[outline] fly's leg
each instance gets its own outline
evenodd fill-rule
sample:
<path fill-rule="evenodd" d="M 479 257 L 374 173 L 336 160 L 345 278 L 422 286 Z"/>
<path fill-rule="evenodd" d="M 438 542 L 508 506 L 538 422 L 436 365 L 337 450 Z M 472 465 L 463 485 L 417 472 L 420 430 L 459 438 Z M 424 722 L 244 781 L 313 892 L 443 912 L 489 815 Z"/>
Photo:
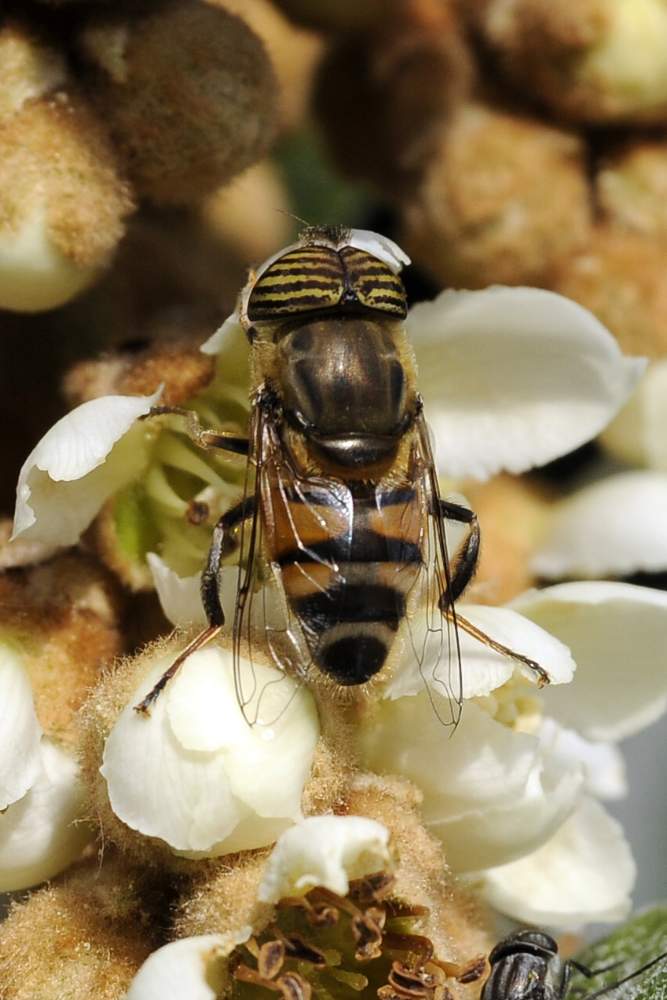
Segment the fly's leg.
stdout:
<path fill-rule="evenodd" d="M 542 687 L 551 682 L 549 674 L 539 663 L 498 642 L 461 615 L 454 608 L 454 603 L 461 595 L 474 575 L 479 558 L 480 532 L 476 515 L 466 507 L 446 501 L 440 500 L 440 517 L 469 524 L 471 529 L 465 548 L 456 568 L 450 579 L 448 588 L 440 595 L 439 606 L 441 611 L 446 618 L 489 648 L 524 665 L 536 675 L 538 686 Z"/>
<path fill-rule="evenodd" d="M 249 449 L 249 443 L 247 438 L 228 433 L 216 431 L 202 426 L 198 415 L 195 411 L 173 406 L 154 406 L 142 419 L 168 414 L 179 416 L 185 418 L 185 430 L 192 441 L 199 447 L 203 449 L 220 449 L 243 455 L 248 455 Z"/>
<path fill-rule="evenodd" d="M 243 521 L 254 515 L 255 508 L 254 497 L 248 497 L 223 514 L 215 525 L 206 564 L 201 577 L 201 597 L 208 624 L 183 650 L 140 703 L 135 706 L 135 711 L 144 714 L 149 714 L 150 709 L 168 682 L 178 671 L 185 660 L 196 651 L 202 648 L 218 635 L 224 626 L 225 618 L 218 591 L 218 579 L 221 561 L 234 547 L 234 542 L 229 536 L 229 532 Z"/>
<path fill-rule="evenodd" d="M 479 558 L 480 538 L 480 531 L 477 516 L 473 511 L 464 506 L 440 499 L 439 504 L 439 514 L 442 519 L 449 520 L 470 525 L 470 532 L 465 547 L 454 572 L 449 581 L 447 591 L 440 599 L 440 609 L 444 611 L 443 604 L 451 604 L 459 598 L 472 578 L 476 570 Z"/>

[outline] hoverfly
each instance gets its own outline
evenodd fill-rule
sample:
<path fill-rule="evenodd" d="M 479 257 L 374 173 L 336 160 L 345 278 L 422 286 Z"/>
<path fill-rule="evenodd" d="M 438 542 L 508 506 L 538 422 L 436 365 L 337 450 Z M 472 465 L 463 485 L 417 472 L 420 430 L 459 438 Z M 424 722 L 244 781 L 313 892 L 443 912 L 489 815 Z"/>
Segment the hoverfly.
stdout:
<path fill-rule="evenodd" d="M 564 960 L 559 956 L 557 943 L 550 935 L 538 930 L 518 930 L 505 938 L 491 951 L 488 960 L 492 970 L 482 989 L 481 1000 L 567 1000 L 572 995 L 569 986 L 573 971 L 577 970 L 589 979 L 616 966 L 607 966 L 602 969 L 591 969 L 572 959 Z M 667 957 L 667 953 L 662 953 L 621 979 L 581 998 L 587 1000 L 603 996 L 624 985 Z"/>
<path fill-rule="evenodd" d="M 453 641 L 440 644 L 450 660 L 444 685 L 453 706 L 451 724 L 457 724 L 462 699 L 458 629 L 463 629 L 502 654 L 519 660 L 547 684 L 549 676 L 540 665 L 494 641 L 457 613 L 454 605 L 473 576 L 478 558 L 480 533 L 473 511 L 441 498 L 420 395 L 417 390 L 415 358 L 405 332 L 406 294 L 399 272 L 408 259 L 394 243 L 376 234 L 339 228 L 306 228 L 297 242 L 275 255 L 254 272 L 240 296 L 239 319 L 251 347 L 252 407 L 248 441 L 201 428 L 190 413 L 189 433 L 202 447 L 218 447 L 248 454 L 246 495 L 217 521 L 200 588 L 209 626 L 187 647 L 138 708 L 145 711 L 185 658 L 219 632 L 225 621 L 218 585 L 221 562 L 235 548 L 239 555 L 239 581 L 232 625 L 237 662 L 242 641 L 249 644 L 254 630 L 252 609 L 257 593 L 272 582 L 277 591 L 283 625 L 262 628 L 279 666 L 304 675 L 312 668 L 342 689 L 352 689 L 374 679 L 392 656 L 403 626 L 412 619 L 420 602 L 427 602 L 427 630 L 452 629 Z M 464 524 L 468 535 L 457 559 L 450 562 L 444 528 L 447 520 Z M 418 657 L 427 644 L 413 638 Z M 175 412 L 160 406 L 155 413 Z"/>

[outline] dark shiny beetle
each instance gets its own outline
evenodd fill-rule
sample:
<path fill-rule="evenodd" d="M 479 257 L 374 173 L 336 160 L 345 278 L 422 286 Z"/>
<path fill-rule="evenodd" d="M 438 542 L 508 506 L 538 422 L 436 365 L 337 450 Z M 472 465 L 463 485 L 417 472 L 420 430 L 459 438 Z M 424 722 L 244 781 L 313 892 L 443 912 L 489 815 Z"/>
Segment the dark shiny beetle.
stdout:
<path fill-rule="evenodd" d="M 426 606 L 426 624 L 407 627 L 418 659 L 435 631 L 451 630 L 421 669 L 449 692 L 453 725 L 461 710 L 461 680 L 457 628 L 466 630 L 491 647 L 526 664 L 544 684 L 549 677 L 539 665 L 492 640 L 455 612 L 454 605 L 475 572 L 479 548 L 477 517 L 467 508 L 441 499 L 416 379 L 415 359 L 405 331 L 406 297 L 399 271 L 407 259 L 393 243 L 374 234 L 342 229 L 307 229 L 297 243 L 271 258 L 252 277 L 240 296 L 239 320 L 251 345 L 251 414 L 248 441 L 188 425 L 196 443 L 249 454 L 246 496 L 218 520 L 202 582 L 202 597 L 209 625 L 185 651 L 139 707 L 145 711 L 184 658 L 219 632 L 225 621 L 218 591 L 220 564 L 234 553 L 241 568 L 233 624 L 236 665 L 254 644 L 263 643 L 277 667 L 305 676 L 313 666 L 316 675 L 346 690 L 368 682 L 382 670 L 417 609 Z M 450 565 L 445 536 L 446 519 L 467 525 L 467 538 Z M 282 619 L 269 624 L 257 611 L 268 604 L 283 608 Z M 278 597 L 271 603 L 265 595 L 272 586 Z"/>
<path fill-rule="evenodd" d="M 571 975 L 575 969 L 590 978 L 614 967 L 591 970 L 572 959 L 564 960 L 559 956 L 557 942 L 549 935 L 539 930 L 520 930 L 503 939 L 491 952 L 488 959 L 492 970 L 482 990 L 480 1000 L 568 1000 L 568 991 Z M 665 958 L 665 954 L 661 954 L 629 975 L 582 998 L 588 1000 L 605 995 L 629 982 L 638 975 Z M 620 999 L 624 995 L 619 992 L 616 996 Z"/>

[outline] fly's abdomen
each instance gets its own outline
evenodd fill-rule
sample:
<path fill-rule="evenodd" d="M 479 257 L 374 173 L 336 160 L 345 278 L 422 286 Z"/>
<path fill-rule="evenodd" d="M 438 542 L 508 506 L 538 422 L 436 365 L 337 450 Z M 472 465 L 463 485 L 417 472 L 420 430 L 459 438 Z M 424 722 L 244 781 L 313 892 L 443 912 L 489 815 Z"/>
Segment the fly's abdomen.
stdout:
<path fill-rule="evenodd" d="M 286 597 L 298 619 L 315 666 L 344 687 L 363 683 L 382 670 L 406 613 L 408 598 L 422 566 L 421 533 L 423 528 L 418 495 L 411 487 L 391 488 L 369 487 L 366 497 L 354 496 L 341 484 L 350 501 L 342 506 L 336 493 L 301 491 L 287 497 L 282 514 L 276 514 L 276 497 L 271 497 L 274 526 L 277 530 L 267 532 L 271 560 L 279 569 Z"/>

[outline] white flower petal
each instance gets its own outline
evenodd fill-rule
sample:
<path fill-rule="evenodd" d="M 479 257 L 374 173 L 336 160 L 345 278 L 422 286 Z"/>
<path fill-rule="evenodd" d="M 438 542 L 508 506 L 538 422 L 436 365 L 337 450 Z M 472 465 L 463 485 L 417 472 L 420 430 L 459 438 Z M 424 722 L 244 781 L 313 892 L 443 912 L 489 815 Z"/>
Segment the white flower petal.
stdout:
<path fill-rule="evenodd" d="M 495 640 L 536 661 L 548 671 L 554 685 L 570 682 L 576 667 L 569 650 L 565 645 L 523 616 L 508 608 L 460 604 L 456 610 Z M 383 697 L 391 699 L 418 694 L 428 686 L 442 694 L 448 673 L 453 672 L 447 684 L 456 693 L 458 685 L 456 673 L 454 651 L 449 655 L 446 623 L 441 634 L 438 627 L 426 628 L 427 611 L 419 611 L 412 624 L 410 633 L 415 637 L 427 636 L 425 645 L 420 647 L 416 656 L 413 642 L 406 642 L 401 658 L 383 691 Z M 516 671 L 535 684 L 535 674 L 518 662 L 494 651 L 459 628 L 463 698 L 486 696 L 506 682 Z M 449 629 L 452 646 L 454 642 L 453 629 Z"/>
<path fill-rule="evenodd" d="M 111 805 L 117 816 L 131 828 L 166 841 L 175 851 L 213 856 L 239 849 L 249 849 L 270 843 L 300 815 L 300 801 L 319 733 L 319 722 L 311 695 L 287 676 L 269 667 L 242 661 L 240 683 L 256 686 L 246 706 L 246 715 L 257 723 L 251 727 L 241 712 L 235 687 L 231 652 L 214 645 L 192 655 L 152 708 L 150 718 L 138 715 L 133 708 L 172 661 L 174 653 L 159 657 L 119 717 L 106 742 L 101 773 L 106 777 Z"/>
<path fill-rule="evenodd" d="M 615 745 L 609 743 L 588 741 L 573 730 L 563 728 L 553 719 L 545 718 L 541 726 L 538 735 L 543 745 L 547 748 L 550 755 L 556 755 L 565 763 L 573 763 L 582 765 L 584 774 L 584 791 L 601 799 L 614 800 L 623 798 L 627 793 L 626 769 L 623 756 Z"/>
<path fill-rule="evenodd" d="M 139 417 L 145 415 L 161 396 L 161 388 L 151 396 L 107 396 L 85 402 L 60 419 L 39 442 L 24 463 L 19 476 L 13 538 L 23 534 L 46 543 L 64 546 L 74 544 L 110 495 L 139 474 L 146 461 L 144 429 L 133 426 Z"/>
<path fill-rule="evenodd" d="M 245 341 L 245 336 L 240 323 L 238 313 L 235 311 L 226 318 L 222 324 L 200 347 L 201 352 L 208 355 L 216 355 L 235 342 L 240 335 Z"/>
<path fill-rule="evenodd" d="M 568 583 L 526 593 L 513 601 L 512 606 L 566 643 L 571 649 L 577 663 L 576 680 L 571 686 L 542 689 L 548 713 L 564 725 L 575 728 L 590 740 L 619 740 L 639 731 L 659 718 L 667 707 L 667 671 L 665 667 L 665 651 L 667 647 L 667 593 L 642 587 L 605 581 Z"/>
<path fill-rule="evenodd" d="M 174 625 L 206 624 L 207 620 L 201 600 L 201 573 L 186 577 L 181 577 L 174 571 L 155 553 L 150 552 L 146 557 L 156 591 L 163 611 L 167 619 Z"/>
<path fill-rule="evenodd" d="M 589 922 L 614 922 L 626 916 L 631 908 L 630 894 L 635 880 L 635 864 L 620 825 L 593 799 L 583 797 L 577 809 L 550 840 L 534 853 L 515 862 L 480 873 L 482 894 L 492 906 L 516 920 L 539 926 L 546 925 L 556 928 L 567 928 Z"/>
<path fill-rule="evenodd" d="M 28 793 L 0 815 L 0 892 L 25 889 L 56 875 L 77 858 L 86 842 L 94 835 L 92 829 L 80 821 L 84 806 L 84 789 L 79 777 L 79 768 L 73 757 L 47 739 L 43 739 L 41 746 L 41 771 Z"/>
<path fill-rule="evenodd" d="M 299 819 L 301 792 L 306 779 L 319 733 L 319 722 L 313 699 L 307 689 L 276 669 L 246 660 L 241 661 L 239 675 L 236 679 L 245 701 L 245 718 L 239 706 L 230 654 L 214 647 L 197 654 L 175 680 L 168 698 L 169 719 L 175 734 L 184 747 L 193 750 L 220 750 L 226 754 L 229 781 L 234 794 L 260 816 Z"/>
<path fill-rule="evenodd" d="M 667 473 L 635 471 L 613 475 L 582 489 L 556 506 L 544 541 L 531 561 L 531 568 L 536 575 L 546 578 L 613 576 L 629 575 L 640 571 L 657 572 L 667 569 Z"/>
<path fill-rule="evenodd" d="M 560 295 L 539 289 L 496 287 L 476 292 L 444 292 L 432 302 L 418 304 L 409 311 L 407 327 L 416 352 L 426 415 L 435 433 L 438 468 L 452 476 L 473 476 L 481 480 L 503 469 L 516 473 L 546 462 L 573 449 L 599 433 L 628 398 L 645 367 L 644 360 L 623 357 L 615 339 L 590 312 Z"/>
<path fill-rule="evenodd" d="M 258 894 L 260 902 L 276 903 L 283 897 L 304 894 L 316 886 L 322 886 L 342 896 L 346 895 L 350 880 L 393 867 L 389 846 L 389 831 L 381 824 L 368 818 L 355 816 L 318 816 L 307 818 L 281 835 L 267 862 Z"/>
<path fill-rule="evenodd" d="M 23 665 L 20 654 L 5 641 L 0 646 L 0 812 L 23 796 L 34 783 L 42 769 L 40 746 L 42 731 L 36 716 L 30 681 Z"/>
<path fill-rule="evenodd" d="M 363 250 L 382 261 L 396 274 L 400 272 L 404 266 L 410 265 L 411 261 L 407 254 L 393 241 L 382 235 L 366 230 L 352 229 L 350 237 L 340 242 L 339 246 L 348 246 Z"/>
<path fill-rule="evenodd" d="M 628 403 L 602 434 L 602 442 L 614 455 L 632 464 L 646 465 L 651 468 L 667 471 L 667 435 L 665 431 L 667 424 L 667 359 L 651 363 Z"/>
<path fill-rule="evenodd" d="M 252 929 L 248 927 L 240 930 L 236 936 L 215 934 L 190 937 L 169 943 L 152 953 L 135 976 L 124 1000 L 214 1000 L 222 995 L 227 981 L 227 968 L 225 959 L 236 946 L 248 940 Z"/>
<path fill-rule="evenodd" d="M 377 771 L 405 776 L 414 781 L 424 794 L 422 809 L 426 825 L 445 845 L 447 861 L 455 870 L 462 871 L 503 863 L 534 849 L 551 835 L 572 809 L 582 783 L 581 768 L 547 756 L 536 737 L 513 730 L 497 722 L 475 703 L 465 702 L 460 724 L 452 734 L 441 724 L 426 693 L 381 703 L 362 735 L 366 764 Z"/>

